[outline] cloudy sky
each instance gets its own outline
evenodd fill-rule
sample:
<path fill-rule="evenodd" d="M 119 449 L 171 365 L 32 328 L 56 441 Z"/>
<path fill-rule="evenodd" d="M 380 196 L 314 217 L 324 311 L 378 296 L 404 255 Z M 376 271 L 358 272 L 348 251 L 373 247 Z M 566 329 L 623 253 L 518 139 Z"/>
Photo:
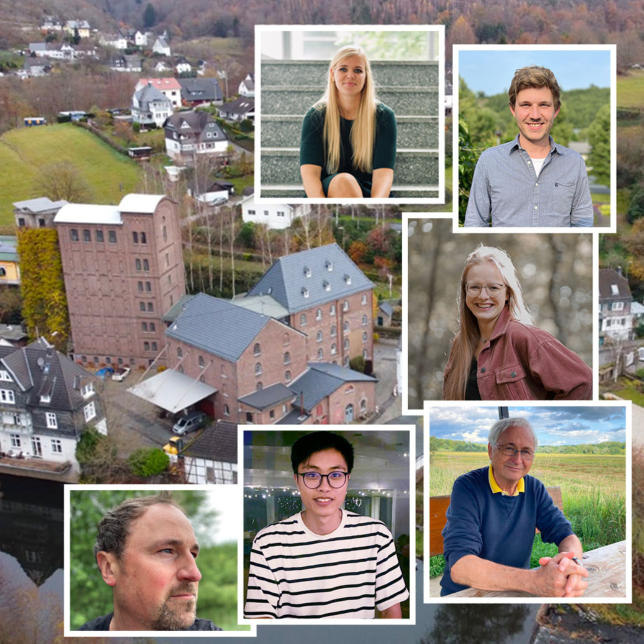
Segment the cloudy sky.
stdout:
<path fill-rule="evenodd" d="M 540 445 L 564 445 L 626 440 L 626 423 L 625 408 L 616 406 L 605 407 L 593 406 L 518 406 L 509 408 L 509 415 L 523 417 L 529 421 L 536 432 Z M 430 414 L 430 435 L 435 437 L 486 444 L 489 429 L 498 418 L 498 407 L 474 407 L 441 406 L 432 408 Z"/>

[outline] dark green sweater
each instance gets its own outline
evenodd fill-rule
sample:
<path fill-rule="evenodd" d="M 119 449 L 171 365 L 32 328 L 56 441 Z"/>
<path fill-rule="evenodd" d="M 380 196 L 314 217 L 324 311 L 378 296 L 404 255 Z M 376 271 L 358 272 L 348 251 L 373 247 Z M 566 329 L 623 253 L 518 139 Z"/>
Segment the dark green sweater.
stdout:
<path fill-rule="evenodd" d="M 325 107 L 320 108 L 313 106 L 307 113 L 303 121 L 300 148 L 300 165 L 310 164 L 322 167 L 321 180 L 326 195 L 330 181 L 336 174 L 331 175 L 327 172 L 325 160 L 323 134 Z M 395 116 L 392 110 L 382 103 L 378 103 L 376 110 L 376 131 L 373 158 L 373 169 L 384 168 L 394 168 L 396 153 L 396 136 L 397 132 Z M 347 120 L 341 117 L 341 157 L 337 173 L 346 172 L 354 176 L 360 185 L 364 197 L 371 197 L 372 173 L 363 172 L 354 166 L 352 160 L 353 152 L 350 136 L 353 121 Z"/>

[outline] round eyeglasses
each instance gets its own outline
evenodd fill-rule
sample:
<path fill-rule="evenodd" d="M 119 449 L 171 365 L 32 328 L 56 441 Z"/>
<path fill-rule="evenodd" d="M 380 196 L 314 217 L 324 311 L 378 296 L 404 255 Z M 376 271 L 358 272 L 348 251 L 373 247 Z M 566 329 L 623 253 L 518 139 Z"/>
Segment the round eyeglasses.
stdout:
<path fill-rule="evenodd" d="M 305 486 L 314 489 L 320 487 L 323 478 L 326 477 L 330 487 L 335 488 L 341 488 L 345 483 L 348 472 L 338 471 L 333 471 L 327 474 L 321 474 L 317 472 L 311 472 L 297 473 L 301 476 Z"/>
<path fill-rule="evenodd" d="M 480 296 L 483 290 L 485 289 L 489 296 L 493 297 L 500 294 L 505 288 L 505 284 L 492 284 L 484 285 L 472 283 L 468 283 L 466 286 L 466 291 L 468 295 L 473 296 Z"/>
<path fill-rule="evenodd" d="M 534 456 L 534 452 L 527 448 L 522 449 L 518 449 L 510 445 L 498 445 L 497 447 L 506 457 L 510 458 L 514 458 L 518 453 L 523 460 L 531 460 Z"/>

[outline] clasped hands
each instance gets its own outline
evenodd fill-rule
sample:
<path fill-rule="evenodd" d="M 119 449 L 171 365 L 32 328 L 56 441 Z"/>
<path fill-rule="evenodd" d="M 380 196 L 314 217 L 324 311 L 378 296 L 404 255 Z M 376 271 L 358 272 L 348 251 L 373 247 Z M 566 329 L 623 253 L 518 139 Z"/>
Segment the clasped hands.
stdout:
<path fill-rule="evenodd" d="M 538 589 L 535 593 L 541 596 L 562 597 L 577 597 L 583 595 L 588 585 L 584 578 L 588 577 L 588 570 L 573 560 L 575 552 L 560 552 L 554 557 L 542 557 L 539 561 L 540 567 L 534 570 L 535 576 L 535 583 Z"/>

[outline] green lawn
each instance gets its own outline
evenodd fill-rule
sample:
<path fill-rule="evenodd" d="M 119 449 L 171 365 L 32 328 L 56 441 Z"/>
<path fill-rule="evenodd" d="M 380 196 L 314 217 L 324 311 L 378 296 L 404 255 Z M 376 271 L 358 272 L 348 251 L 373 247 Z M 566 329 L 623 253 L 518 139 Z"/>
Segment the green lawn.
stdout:
<path fill-rule="evenodd" d="M 71 161 L 78 169 L 80 174 L 93 190 L 95 203 L 104 204 L 118 203 L 125 194 L 134 190 L 139 181 L 140 171 L 136 163 L 119 154 L 92 134 L 71 124 L 56 124 L 43 127 L 13 129 L 0 136 L 0 167 L 4 168 L 0 176 L 0 225 L 13 223 L 13 202 L 48 195 L 44 195 L 38 184 L 40 168 L 59 161 Z"/>
<path fill-rule="evenodd" d="M 619 107 L 628 108 L 636 108 L 641 109 L 642 105 L 642 100 L 644 96 L 644 70 L 630 70 L 627 76 L 618 76 L 617 81 L 617 103 Z"/>

